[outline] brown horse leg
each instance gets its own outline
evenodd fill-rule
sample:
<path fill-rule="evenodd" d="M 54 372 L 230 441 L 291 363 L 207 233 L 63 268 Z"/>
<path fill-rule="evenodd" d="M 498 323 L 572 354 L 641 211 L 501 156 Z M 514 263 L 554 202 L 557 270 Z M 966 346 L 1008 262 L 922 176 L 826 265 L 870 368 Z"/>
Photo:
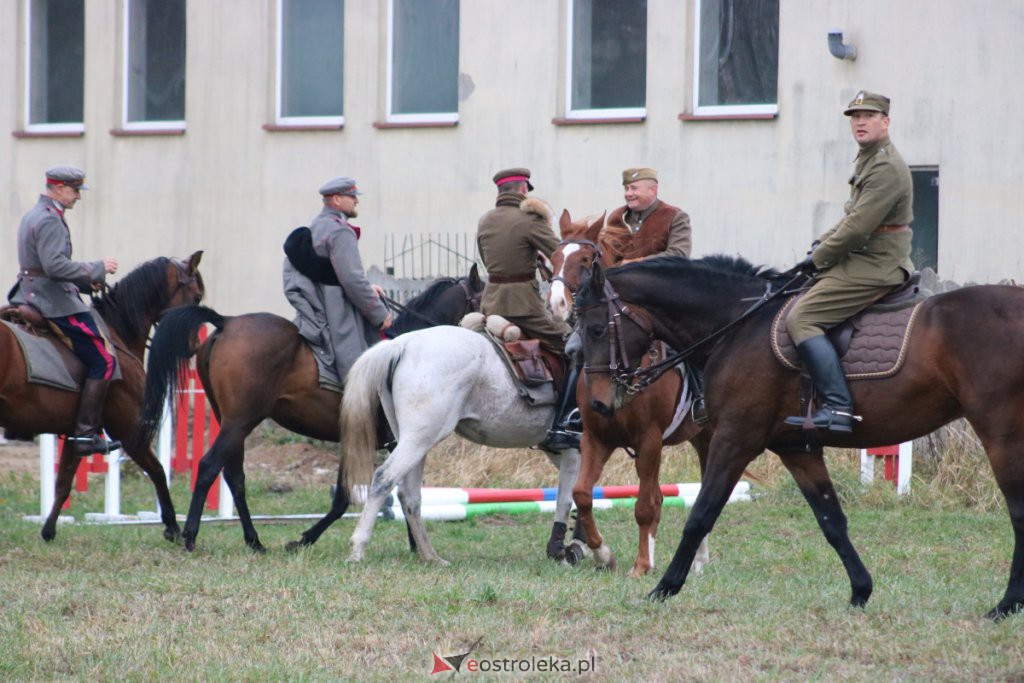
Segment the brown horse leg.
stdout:
<path fill-rule="evenodd" d="M 735 486 L 741 477 L 746 466 L 761 452 L 747 448 L 741 449 L 720 431 L 713 436 L 700 491 L 690 512 L 680 541 L 672 560 L 656 586 L 647 596 L 652 600 L 662 600 L 678 593 L 684 583 L 702 542 L 711 531 Z"/>
<path fill-rule="evenodd" d="M 233 498 L 234 505 L 238 513 L 240 523 L 243 529 L 243 537 L 247 546 L 254 551 L 265 554 L 266 550 L 261 543 L 253 523 L 247 503 L 245 492 L 244 452 L 237 457 L 227 458 L 222 472 Z"/>
<path fill-rule="evenodd" d="M 69 443 L 65 442 L 61 450 L 59 465 L 55 485 L 55 496 L 53 506 L 50 513 L 41 530 L 41 537 L 48 542 L 55 538 L 57 521 L 59 517 L 62 507 L 70 494 L 74 477 L 78 467 L 84 459 L 77 457 Z"/>
<path fill-rule="evenodd" d="M 577 524 L 582 526 L 586 535 L 587 543 L 594 555 L 596 569 L 614 570 L 616 563 L 614 555 L 609 547 L 605 545 L 597 527 L 593 512 L 593 487 L 599 479 L 605 464 L 614 449 L 596 439 L 589 430 L 585 430 L 581 442 L 581 463 L 579 475 L 573 489 L 573 498 L 577 508 Z"/>
<path fill-rule="evenodd" d="M 340 466 L 336 483 L 331 507 L 328 513 L 311 527 L 303 532 L 299 541 L 292 541 L 286 544 L 285 549 L 289 552 L 294 552 L 303 547 L 313 545 L 326 530 L 346 512 L 351 502 L 349 495 L 349 488 L 344 481 L 344 467 Z M 412 543 L 412 533 L 408 531 L 411 545 Z"/>
<path fill-rule="evenodd" d="M 659 483 L 659 478 L 662 450 L 662 442 L 660 430 L 654 424 L 654 429 L 645 434 L 642 442 L 636 451 L 635 466 L 639 480 L 639 490 L 634 512 L 639 534 L 638 555 L 628 576 L 636 578 L 644 576 L 654 565 L 654 553 L 655 539 L 661 515 L 663 499 Z"/>
<path fill-rule="evenodd" d="M 851 586 L 850 604 L 855 607 L 864 607 L 873 591 L 872 579 L 849 538 L 846 519 L 825 465 L 822 450 L 810 452 L 779 452 L 780 459 L 790 472 L 812 510 L 816 520 L 826 539 L 838 554 L 847 572 Z"/>
<path fill-rule="evenodd" d="M 991 411 L 981 417 L 969 416 L 969 420 L 983 444 L 997 483 L 1005 498 L 1014 534 L 1014 548 L 1007 587 L 1003 597 L 996 606 L 985 615 L 989 618 L 998 621 L 1010 615 L 1024 611 L 1024 466 L 1020 463 L 1024 453 L 1024 440 L 1015 431 L 992 423 L 1001 418 L 998 411 Z M 1009 419 L 1014 420 L 1019 412 L 1015 409 Z M 993 434 L 1006 434 L 1006 436 L 993 436 Z"/>

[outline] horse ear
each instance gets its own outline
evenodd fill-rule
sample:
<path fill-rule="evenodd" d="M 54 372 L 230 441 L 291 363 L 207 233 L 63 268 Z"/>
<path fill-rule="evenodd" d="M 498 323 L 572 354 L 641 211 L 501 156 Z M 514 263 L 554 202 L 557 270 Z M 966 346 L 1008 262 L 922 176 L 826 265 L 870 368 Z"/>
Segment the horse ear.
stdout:
<path fill-rule="evenodd" d="M 188 259 L 188 263 L 190 272 L 195 272 L 198 268 L 201 258 L 204 252 L 200 250 L 193 253 Z"/>
<path fill-rule="evenodd" d="M 563 239 L 567 239 L 572 227 L 571 217 L 567 209 L 564 209 L 560 217 L 559 222 L 560 234 Z"/>
<path fill-rule="evenodd" d="M 607 214 L 605 210 L 600 217 L 592 222 L 587 228 L 585 232 L 585 238 L 593 242 L 597 242 L 600 233 L 604 226 Z"/>
<path fill-rule="evenodd" d="M 471 286 L 475 289 L 481 284 L 481 282 L 478 271 L 478 267 L 476 263 L 473 263 L 469 275 L 469 281 Z"/>

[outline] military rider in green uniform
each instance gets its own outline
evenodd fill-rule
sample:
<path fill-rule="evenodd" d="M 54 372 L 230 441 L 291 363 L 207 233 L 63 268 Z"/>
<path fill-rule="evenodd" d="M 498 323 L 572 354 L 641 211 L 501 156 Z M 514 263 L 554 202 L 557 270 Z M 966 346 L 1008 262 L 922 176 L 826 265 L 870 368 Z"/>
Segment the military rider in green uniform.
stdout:
<path fill-rule="evenodd" d="M 845 217 L 813 244 L 811 253 L 799 266 L 804 272 L 816 274 L 817 279 L 810 291 L 793 306 L 785 321 L 800 358 L 824 404 L 812 417 L 815 428 L 850 433 L 855 416 L 852 398 L 836 350 L 825 334 L 827 330 L 860 312 L 907 279 L 914 269 L 911 259 L 913 186 L 910 170 L 888 137 L 890 100 L 882 95 L 861 91 L 843 112 L 849 117 L 853 136 L 860 148 L 850 180 L 850 198 L 845 207 Z M 786 417 L 786 424 L 803 425 L 804 417 Z"/>
<path fill-rule="evenodd" d="M 542 346 L 558 354 L 564 354 L 565 338 L 571 330 L 568 324 L 551 316 L 541 298 L 535 272 L 538 252 L 549 259 L 560 243 L 551 226 L 550 208 L 540 200 L 526 195 L 534 189 L 530 181 L 531 172 L 525 168 L 512 168 L 497 172 L 493 177 L 498 193 L 495 207 L 481 217 L 478 224 L 477 240 L 479 253 L 488 271 L 488 281 L 481 300 L 481 309 L 484 314 L 501 316 L 520 327 L 525 337 L 538 339 Z M 553 451 L 579 446 L 579 434 L 556 428 L 560 423 L 560 415 L 575 404 L 575 384 L 577 371 L 566 372 L 565 385 L 560 393 L 562 405 L 555 415 L 555 423 L 541 447 Z"/>

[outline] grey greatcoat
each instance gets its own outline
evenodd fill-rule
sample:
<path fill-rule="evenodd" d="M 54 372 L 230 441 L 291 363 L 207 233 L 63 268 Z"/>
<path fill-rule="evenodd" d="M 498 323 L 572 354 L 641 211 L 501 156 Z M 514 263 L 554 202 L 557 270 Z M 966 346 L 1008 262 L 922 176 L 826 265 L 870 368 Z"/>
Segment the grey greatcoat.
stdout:
<path fill-rule="evenodd" d="M 80 262 L 71 260 L 72 247 L 69 229 L 63 217 L 63 209 L 50 197 L 41 194 L 38 202 L 21 220 L 18 235 L 18 252 L 19 266 L 18 281 L 7 296 L 12 304 L 31 304 L 46 318 L 64 317 L 78 313 L 91 312 L 91 308 L 80 299 L 80 288 L 89 289 L 92 284 L 105 282 L 106 273 L 102 261 Z"/>
<path fill-rule="evenodd" d="M 289 260 L 285 259 L 283 275 L 285 295 L 299 313 L 295 323 L 301 335 L 312 344 L 322 371 L 332 367 L 341 385 L 358 356 L 381 337 L 379 329 L 388 315 L 387 310 L 366 279 L 357 245 L 358 235 L 341 212 L 326 206 L 310 225 L 314 252 L 330 259 L 341 286 L 332 286 L 315 283 L 295 269 Z"/>

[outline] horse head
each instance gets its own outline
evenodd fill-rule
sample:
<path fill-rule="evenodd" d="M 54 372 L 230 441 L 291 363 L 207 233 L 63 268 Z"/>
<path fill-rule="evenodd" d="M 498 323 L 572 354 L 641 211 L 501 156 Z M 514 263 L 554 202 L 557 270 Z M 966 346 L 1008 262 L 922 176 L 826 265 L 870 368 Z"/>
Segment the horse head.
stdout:
<path fill-rule="evenodd" d="M 198 268 L 199 263 L 204 252 L 200 250 L 195 252 L 186 259 L 168 258 L 167 285 L 168 297 L 165 309 L 183 305 L 192 305 L 199 304 L 205 295 L 205 286 Z"/>
<path fill-rule="evenodd" d="M 590 267 L 602 257 L 598 242 L 598 237 L 604 225 L 606 212 L 598 216 L 589 216 L 581 220 L 574 222 L 567 210 L 563 210 L 559 223 L 562 240 L 558 247 L 552 254 L 551 259 L 553 275 L 548 298 L 549 309 L 557 316 L 568 321 L 573 308 L 573 294 L 579 287 L 581 269 Z"/>
<path fill-rule="evenodd" d="M 575 307 L 583 349 L 584 363 L 584 378 L 591 398 L 590 407 L 601 415 L 610 416 L 629 401 L 630 397 L 639 391 L 643 382 L 640 371 L 654 345 L 653 329 L 649 315 L 635 306 L 625 304 L 606 277 L 600 263 L 594 263 L 592 268 L 582 268 Z"/>

